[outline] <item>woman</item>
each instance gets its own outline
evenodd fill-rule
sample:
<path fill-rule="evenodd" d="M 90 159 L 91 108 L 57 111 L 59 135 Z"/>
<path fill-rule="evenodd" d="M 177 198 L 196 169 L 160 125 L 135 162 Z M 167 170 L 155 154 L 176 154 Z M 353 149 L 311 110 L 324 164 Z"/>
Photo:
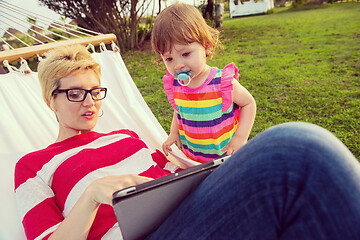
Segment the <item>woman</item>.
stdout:
<path fill-rule="evenodd" d="M 170 173 L 163 168 L 168 161 L 160 152 L 151 153 L 135 133 L 128 130 L 121 130 L 107 134 L 99 134 L 92 131 L 96 125 L 101 104 L 101 100 L 105 98 L 107 89 L 100 86 L 100 65 L 93 60 L 85 47 L 73 46 L 53 50 L 46 55 L 46 59 L 39 63 L 38 72 L 44 100 L 55 114 L 59 123 L 59 131 L 57 141 L 45 149 L 30 154 L 22 158 L 17 164 L 15 176 L 16 194 L 19 204 L 20 215 L 28 238 L 45 237 L 51 234 L 51 238 L 70 239 L 69 233 L 77 239 L 94 238 L 105 233 L 117 223 L 111 206 L 112 192 L 125 187 L 138 184 Z M 101 224 L 96 224 L 101 218 Z M 127 145 L 124 153 L 124 145 Z"/>
<path fill-rule="evenodd" d="M 179 207 L 148 239 L 353 239 L 360 239 L 360 232 L 357 228 L 360 224 L 360 167 L 354 156 L 347 150 L 343 144 L 327 131 L 314 125 L 301 123 L 290 123 L 274 127 L 256 136 L 235 153 L 231 158 L 215 170 Z M 56 142 L 44 149 L 26 155 L 17 163 L 15 173 L 15 188 L 18 208 L 28 239 L 122 239 L 111 204 L 112 193 L 122 188 L 142 183 L 171 173 L 166 168 L 170 163 L 160 151 L 151 152 L 135 133 L 128 130 L 120 130 L 105 134 L 94 132 L 102 100 L 106 97 L 107 89 L 100 86 L 100 68 L 84 47 L 76 46 L 56 49 L 48 53 L 45 60 L 39 64 L 38 71 L 45 101 L 56 115 L 59 123 L 59 133 Z"/>

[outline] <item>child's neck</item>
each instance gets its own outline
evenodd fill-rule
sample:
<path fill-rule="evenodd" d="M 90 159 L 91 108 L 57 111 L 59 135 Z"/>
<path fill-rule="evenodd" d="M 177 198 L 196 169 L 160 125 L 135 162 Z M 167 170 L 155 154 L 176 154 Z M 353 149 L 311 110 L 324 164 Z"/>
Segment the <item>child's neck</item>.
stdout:
<path fill-rule="evenodd" d="M 186 87 L 192 88 L 196 88 L 201 86 L 205 81 L 209 75 L 211 70 L 211 67 L 207 65 L 205 65 L 204 69 L 200 73 L 196 75 L 192 78 L 190 84 Z"/>

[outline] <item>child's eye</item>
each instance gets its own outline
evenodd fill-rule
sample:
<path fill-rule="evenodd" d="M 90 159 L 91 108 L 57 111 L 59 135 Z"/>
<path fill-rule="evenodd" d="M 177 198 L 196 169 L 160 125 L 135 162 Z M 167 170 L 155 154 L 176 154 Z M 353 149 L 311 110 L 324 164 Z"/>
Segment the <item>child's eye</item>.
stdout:
<path fill-rule="evenodd" d="M 187 53 L 184 53 L 181 55 L 185 57 L 190 55 L 190 52 L 185 52 Z"/>
<path fill-rule="evenodd" d="M 172 61 L 174 59 L 170 57 L 168 58 L 166 58 L 165 61 L 168 62 Z"/>

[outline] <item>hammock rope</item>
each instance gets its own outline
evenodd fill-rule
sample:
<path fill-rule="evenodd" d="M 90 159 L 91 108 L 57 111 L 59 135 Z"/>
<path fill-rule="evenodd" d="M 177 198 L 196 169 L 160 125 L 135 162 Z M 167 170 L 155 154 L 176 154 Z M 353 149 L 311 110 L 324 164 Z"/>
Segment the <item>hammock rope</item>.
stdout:
<path fill-rule="evenodd" d="M 8 29 L 4 29 L 4 27 L 0 25 L 0 29 L 9 35 L 7 39 L 4 37 L 0 37 L 0 39 L 8 49 L 0 52 L 0 63 L 9 69 L 6 65 L 11 63 L 34 58 L 41 59 L 41 55 L 50 49 L 64 45 L 81 44 L 86 46 L 90 44 L 97 47 L 100 43 L 109 44 L 115 44 L 116 38 L 115 34 L 103 34 L 87 29 L 71 24 L 65 22 L 61 23 L 58 21 L 32 12 L 4 1 L 5 0 L 0 0 L 0 24 L 5 25 Z M 9 27 L 15 29 L 22 34 L 22 36 L 27 37 L 35 41 L 32 46 L 14 33 L 10 32 Z M 21 43 L 24 47 L 15 47 L 13 41 Z M 26 29 L 26 31 L 19 30 L 19 27 Z M 55 30 L 51 31 L 50 32 L 50 28 Z M 43 26 L 48 26 L 47 29 Z M 23 20 L 28 19 L 29 21 Z"/>
<path fill-rule="evenodd" d="M 62 27 L 63 28 L 70 32 L 72 31 L 86 36 L 99 35 L 100 33 L 74 25 L 65 22 L 61 23 L 56 20 L 50 18 L 30 11 L 14 5 L 9 3 L 7 3 L 2 0 L 0 0 L 0 7 L 6 8 L 7 9 L 13 12 L 16 12 L 20 15 L 30 19 L 33 19 L 61 31 L 63 30 Z M 57 26 L 61 27 L 61 28 L 55 27 Z"/>

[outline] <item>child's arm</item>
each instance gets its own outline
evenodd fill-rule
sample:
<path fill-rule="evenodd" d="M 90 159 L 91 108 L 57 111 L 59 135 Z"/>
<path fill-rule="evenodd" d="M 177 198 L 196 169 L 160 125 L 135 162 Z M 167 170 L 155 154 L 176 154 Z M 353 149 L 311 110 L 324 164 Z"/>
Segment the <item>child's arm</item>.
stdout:
<path fill-rule="evenodd" d="M 237 104 L 241 108 L 240 115 L 239 124 L 234 136 L 230 141 L 227 146 L 225 146 L 222 150 L 227 152 L 227 155 L 231 155 L 246 143 L 250 134 L 255 119 L 256 111 L 256 103 L 253 97 L 238 81 L 234 79 L 233 82 L 233 102 Z"/>
<path fill-rule="evenodd" d="M 181 151 L 181 143 L 180 138 L 178 125 L 177 118 L 177 114 L 175 110 L 174 111 L 171 127 L 170 132 L 170 133 L 167 139 L 162 145 L 163 152 L 164 152 L 167 157 L 168 155 L 168 154 L 171 150 L 171 144 L 172 146 L 175 142 L 177 146 Z"/>

